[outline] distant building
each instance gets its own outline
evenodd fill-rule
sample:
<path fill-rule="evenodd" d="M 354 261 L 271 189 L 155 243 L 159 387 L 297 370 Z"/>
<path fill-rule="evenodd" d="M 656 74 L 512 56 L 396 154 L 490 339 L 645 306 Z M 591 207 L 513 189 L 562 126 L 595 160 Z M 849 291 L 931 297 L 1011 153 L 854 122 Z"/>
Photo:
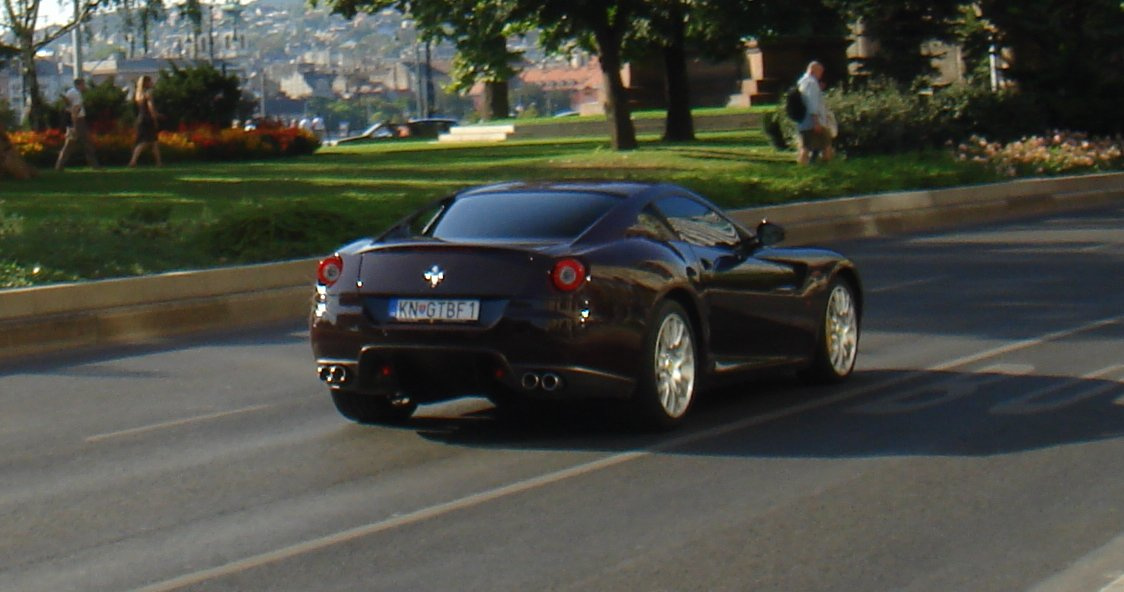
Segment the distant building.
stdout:
<path fill-rule="evenodd" d="M 123 86 L 133 84 L 142 75 L 147 75 L 157 79 L 161 70 L 168 70 L 174 67 L 185 68 L 210 61 L 204 60 L 149 58 L 126 59 L 122 58 L 109 58 L 101 60 L 89 62 L 84 65 L 85 77 L 98 83 L 111 79 Z M 244 78 L 244 73 L 240 66 L 220 60 L 213 63 L 215 69 Z"/>
<path fill-rule="evenodd" d="M 61 97 L 64 92 L 73 84 L 74 75 L 72 67 L 60 61 L 51 59 L 37 59 L 36 64 L 37 77 L 42 97 L 49 102 L 53 102 Z M 22 117 L 26 116 L 28 102 L 24 92 L 24 82 L 18 64 L 14 62 L 8 67 L 0 71 L 0 92 L 8 102 L 11 109 Z"/>

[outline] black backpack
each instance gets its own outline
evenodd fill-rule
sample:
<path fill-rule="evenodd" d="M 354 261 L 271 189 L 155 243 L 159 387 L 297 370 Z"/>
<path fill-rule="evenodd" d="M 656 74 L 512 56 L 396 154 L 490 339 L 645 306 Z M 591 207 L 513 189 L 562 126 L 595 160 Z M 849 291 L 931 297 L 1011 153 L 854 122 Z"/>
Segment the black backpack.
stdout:
<path fill-rule="evenodd" d="M 784 106 L 786 115 L 791 119 L 798 123 L 803 121 L 807 113 L 807 109 L 798 86 L 792 86 L 786 93 L 784 98 L 785 102 Z"/>

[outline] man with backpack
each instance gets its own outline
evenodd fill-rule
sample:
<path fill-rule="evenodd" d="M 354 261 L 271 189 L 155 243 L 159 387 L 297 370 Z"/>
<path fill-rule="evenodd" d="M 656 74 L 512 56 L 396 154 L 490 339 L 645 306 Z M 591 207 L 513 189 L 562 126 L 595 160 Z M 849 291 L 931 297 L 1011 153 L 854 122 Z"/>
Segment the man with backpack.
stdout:
<path fill-rule="evenodd" d="M 67 91 L 63 97 L 67 106 L 69 114 L 69 124 L 66 131 L 64 143 L 56 162 L 55 167 L 56 171 L 62 171 L 79 143 L 82 145 L 87 163 L 94 169 L 100 168 L 86 119 L 86 113 L 83 94 L 86 90 L 86 82 L 82 79 L 77 77 L 74 81 L 74 86 Z"/>
<path fill-rule="evenodd" d="M 824 67 L 819 61 L 812 61 L 808 66 L 806 72 L 798 81 L 797 88 L 804 107 L 804 116 L 797 122 L 800 138 L 797 162 L 803 165 L 810 164 L 813 153 L 818 153 L 824 162 L 829 161 L 833 158 L 833 150 L 831 144 L 831 134 L 828 128 L 828 111 L 821 87 L 821 82 L 824 72 Z"/>

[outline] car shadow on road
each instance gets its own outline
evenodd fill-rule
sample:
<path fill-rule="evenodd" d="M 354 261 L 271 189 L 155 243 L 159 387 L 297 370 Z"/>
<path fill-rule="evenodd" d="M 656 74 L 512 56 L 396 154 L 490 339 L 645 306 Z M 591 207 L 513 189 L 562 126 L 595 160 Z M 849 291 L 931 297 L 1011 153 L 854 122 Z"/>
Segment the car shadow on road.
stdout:
<path fill-rule="evenodd" d="M 893 370 L 861 372 L 849 383 L 832 387 L 806 387 L 793 380 L 773 379 L 710 392 L 700 398 L 687 424 L 672 432 L 648 433 L 635 429 L 623 409 L 581 404 L 558 409 L 556 413 L 514 420 L 498 418 L 492 410 L 458 417 L 426 417 L 406 426 L 426 438 L 459 446 L 557 450 L 589 450 L 609 452 L 648 450 L 661 454 L 758 457 L 815 458 L 910 456 L 988 456 L 1114 439 L 1124 436 L 1124 383 L 1116 379 L 986 373 Z"/>

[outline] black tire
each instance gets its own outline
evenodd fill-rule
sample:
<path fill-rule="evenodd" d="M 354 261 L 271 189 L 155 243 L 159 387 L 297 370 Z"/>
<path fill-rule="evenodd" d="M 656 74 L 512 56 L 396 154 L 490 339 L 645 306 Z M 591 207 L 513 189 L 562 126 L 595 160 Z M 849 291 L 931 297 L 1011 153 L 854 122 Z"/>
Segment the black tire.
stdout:
<path fill-rule="evenodd" d="M 669 300 L 661 303 L 646 336 L 640 377 L 633 400 L 636 416 L 645 428 L 668 429 L 680 424 L 685 419 L 697 392 L 698 378 L 698 351 L 694 328 L 689 315 L 679 303 Z"/>
<path fill-rule="evenodd" d="M 394 425 L 406 423 L 417 408 L 417 404 L 412 401 L 404 404 L 394 404 L 388 398 L 376 395 L 366 395 L 350 391 L 338 390 L 331 390 L 332 400 L 340 414 L 353 421 L 364 424 L 377 424 Z"/>
<path fill-rule="evenodd" d="M 812 384 L 829 384 L 844 380 L 852 374 L 858 354 L 860 316 L 853 286 L 847 281 L 837 278 L 829 286 L 820 319 L 821 325 L 812 362 L 801 374 L 801 378 Z"/>

